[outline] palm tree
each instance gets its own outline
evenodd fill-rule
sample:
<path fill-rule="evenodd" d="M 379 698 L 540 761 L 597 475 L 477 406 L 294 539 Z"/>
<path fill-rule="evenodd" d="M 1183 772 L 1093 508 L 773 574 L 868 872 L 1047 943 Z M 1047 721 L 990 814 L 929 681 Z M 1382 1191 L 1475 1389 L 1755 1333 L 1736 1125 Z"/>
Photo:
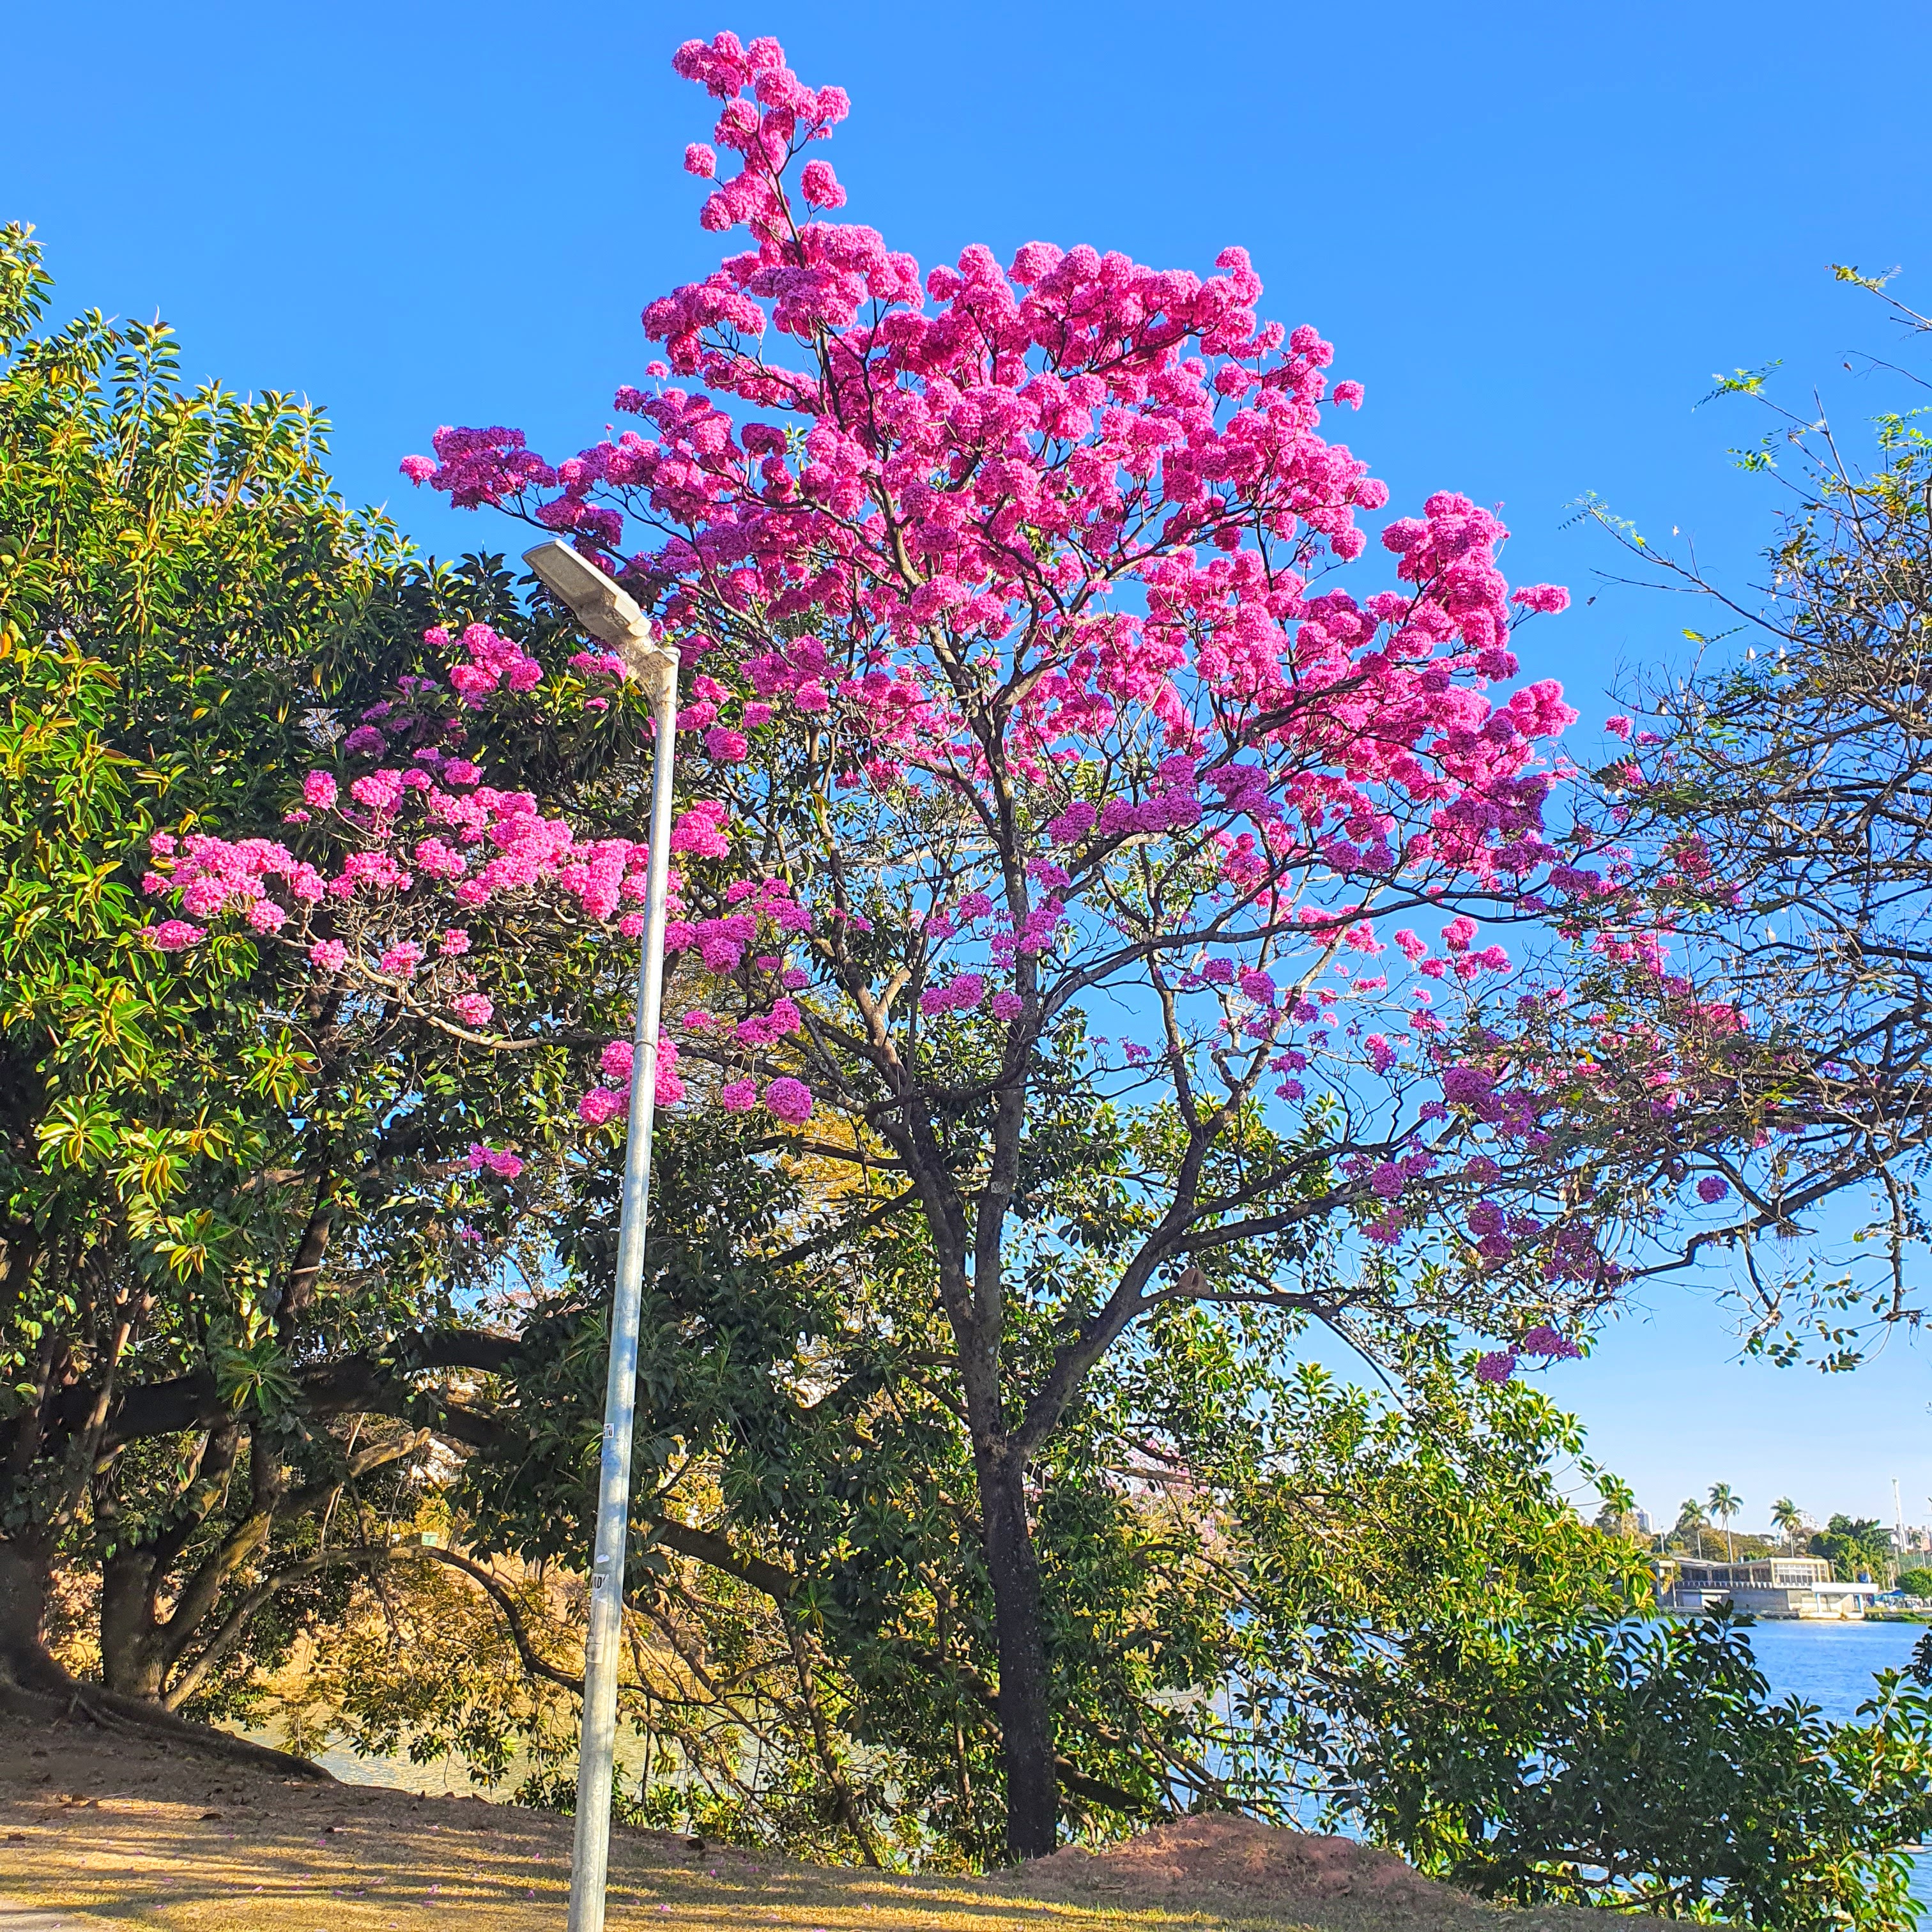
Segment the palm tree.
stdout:
<path fill-rule="evenodd" d="M 1707 1498 L 1712 1514 L 1723 1523 L 1726 1538 L 1727 1560 L 1735 1561 L 1735 1546 L 1730 1526 L 1732 1520 L 1742 1508 L 1742 1500 L 1726 1483 L 1712 1485 Z"/>
<path fill-rule="evenodd" d="M 1790 1546 L 1795 1548 L 1798 1533 L 1804 1526 L 1804 1514 L 1789 1497 L 1778 1498 L 1772 1505 L 1772 1520 L 1774 1526 L 1782 1534 Z"/>
<path fill-rule="evenodd" d="M 1704 1522 L 1702 1508 L 1694 1497 L 1685 1499 L 1680 1507 L 1680 1512 L 1674 1533 L 1680 1540 L 1694 1533 L 1697 1556 L 1702 1557 L 1702 1534 Z"/>

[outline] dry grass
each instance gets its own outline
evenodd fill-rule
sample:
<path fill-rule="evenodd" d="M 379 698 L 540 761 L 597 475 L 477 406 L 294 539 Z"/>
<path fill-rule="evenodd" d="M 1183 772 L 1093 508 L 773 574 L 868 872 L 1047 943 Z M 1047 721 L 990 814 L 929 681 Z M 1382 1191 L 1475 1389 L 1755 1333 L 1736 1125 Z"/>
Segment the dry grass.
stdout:
<path fill-rule="evenodd" d="M 187 1748 L 0 1717 L 0 1932 L 9 1926 L 8 1906 L 59 1913 L 79 1932 L 109 1925 L 208 1932 L 551 1932 L 563 1923 L 571 1844 L 568 1820 L 472 1798 L 429 1798 L 367 1786 L 311 1784 L 229 1766 Z M 1042 1866 L 988 1880 L 916 1880 L 815 1868 L 720 1847 L 695 1852 L 667 1834 L 620 1831 L 614 1842 L 609 1922 L 615 1932 L 743 1932 L 763 1927 L 817 1928 L 820 1932 L 1103 1931 L 1154 1927 L 1309 1928 L 1309 1932 L 1586 1932 L 1584 1912 L 1497 1914 L 1372 1853 L 1320 1854 L 1322 1844 L 1227 1820 L 1190 1821 L 1098 1859 L 1066 1852 Z"/>

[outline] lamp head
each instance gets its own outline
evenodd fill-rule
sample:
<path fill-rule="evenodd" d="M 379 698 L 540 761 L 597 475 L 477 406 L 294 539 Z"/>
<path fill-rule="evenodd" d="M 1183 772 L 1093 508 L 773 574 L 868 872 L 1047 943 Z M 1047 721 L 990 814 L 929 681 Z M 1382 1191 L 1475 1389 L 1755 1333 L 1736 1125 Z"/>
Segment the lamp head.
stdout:
<path fill-rule="evenodd" d="M 674 678 L 678 653 L 655 642 L 650 621 L 635 602 L 606 573 L 565 542 L 552 538 L 524 552 L 524 560 L 551 594 L 568 608 L 588 634 L 614 650 L 640 681 L 652 684 L 668 672 Z"/>

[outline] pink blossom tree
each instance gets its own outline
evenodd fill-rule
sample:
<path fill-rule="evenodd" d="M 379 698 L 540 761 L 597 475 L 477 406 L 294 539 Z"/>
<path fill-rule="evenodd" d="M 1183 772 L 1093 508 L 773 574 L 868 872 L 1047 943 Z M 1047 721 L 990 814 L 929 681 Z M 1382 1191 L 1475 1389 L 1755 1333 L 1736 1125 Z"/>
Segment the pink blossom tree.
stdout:
<path fill-rule="evenodd" d="M 626 581 L 685 652 L 696 798 L 680 821 L 674 1103 L 688 1078 L 773 1153 L 843 1169 L 828 1214 L 914 1228 L 956 1348 L 944 1370 L 971 1443 L 995 1622 L 1010 1850 L 1034 1856 L 1055 1843 L 1060 1778 L 1029 1471 L 1100 1364 L 1165 1304 L 1285 1308 L 1370 1346 L 1394 1324 L 1453 1321 L 1501 1339 L 1488 1370 L 1571 1349 L 1574 1320 L 1615 1285 L 1550 1125 L 1560 1094 L 1509 1084 L 1484 1058 L 1485 1014 L 1512 968 L 1485 929 L 1598 889 L 1546 835 L 1544 745 L 1573 716 L 1550 682 L 1491 695 L 1516 672 L 1515 622 L 1567 601 L 1554 586 L 1507 587 L 1496 516 L 1447 491 L 1368 536 L 1388 493 L 1328 428 L 1364 400 L 1316 330 L 1262 320 L 1260 279 L 1237 248 L 1206 278 L 1031 242 L 1004 266 L 978 245 L 927 275 L 869 229 L 821 218 L 845 196 L 828 162 L 803 158 L 848 112 L 842 90 L 804 86 L 772 40 L 682 47 L 676 65 L 722 103 L 713 138 L 741 164 L 704 202 L 703 226 L 748 244 L 644 313 L 664 354 L 616 404 L 644 426 L 552 464 L 511 429 L 445 429 L 404 470 L 463 506 L 497 506 L 571 538 Z M 452 722 L 542 679 L 535 662 L 487 633 L 467 636 L 447 690 L 416 686 L 345 744 L 353 778 L 318 772 L 297 812 L 326 819 L 335 856 L 326 869 L 272 843 L 184 847 L 150 885 L 182 901 L 153 943 L 183 948 L 218 916 L 303 947 L 316 974 L 479 1043 L 509 1044 L 498 994 L 461 943 L 472 926 L 531 917 L 633 930 L 643 856 L 627 837 L 585 839 L 526 794 L 494 790 L 448 737 Z M 591 1132 L 620 1130 L 628 1045 L 586 1041 L 579 1117 Z M 586 654 L 573 666 L 590 706 L 620 668 Z M 714 149 L 694 145 L 687 169 L 713 177 Z"/>

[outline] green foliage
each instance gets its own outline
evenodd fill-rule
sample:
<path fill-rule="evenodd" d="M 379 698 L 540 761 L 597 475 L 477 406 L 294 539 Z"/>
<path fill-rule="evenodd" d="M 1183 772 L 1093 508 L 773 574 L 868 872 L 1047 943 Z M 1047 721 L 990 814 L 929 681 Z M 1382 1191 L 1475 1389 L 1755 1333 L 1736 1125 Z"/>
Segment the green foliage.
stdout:
<path fill-rule="evenodd" d="M 720 1691 L 688 1712 L 637 1696 L 626 1706 L 679 1768 L 678 1802 L 706 1810 L 713 1832 L 755 1839 L 798 1831 L 800 1790 L 850 1792 L 850 1808 L 810 1828 L 825 1854 L 885 1849 L 932 1864 L 974 1865 L 998 1857 L 1004 1835 L 993 1601 L 979 1528 L 971 1443 L 935 1368 L 950 1348 L 922 1245 L 888 1220 L 856 1242 L 834 1238 L 824 1190 L 847 1184 L 802 1162 L 783 1172 L 730 1120 L 677 1114 L 662 1126 L 640 1371 L 632 1609 L 662 1648 L 700 1642 Z M 1294 1361 L 1299 1320 L 1280 1310 L 1167 1306 L 1108 1359 L 1038 1462 L 1036 1519 L 1062 1780 L 1077 1830 L 1106 1839 L 1186 1805 L 1239 1806 L 1288 1820 L 1326 1778 L 1329 1636 L 1360 1622 L 1404 1634 L 1429 1621 L 1476 1629 L 1497 1614 L 1556 1619 L 1618 1614 L 1649 1587 L 1639 1552 L 1581 1524 L 1550 1481 L 1550 1458 L 1580 1449 L 1572 1426 L 1531 1388 L 1474 1385 L 1430 1346 L 1417 1348 L 1401 1400 L 1374 1398 Z M 458 1502 L 472 1546 L 543 1561 L 582 1548 L 601 1408 L 604 1314 L 616 1237 L 613 1175 L 592 1170 L 564 1224 L 566 1273 L 532 1309 L 493 1413 L 501 1436 L 466 1466 Z M 1047 1120 L 1028 1185 L 1086 1214 L 1120 1152 L 1104 1122 L 1083 1139 Z M 1074 1287 L 1080 1255 L 1042 1246 L 1035 1265 L 1060 1294 Z M 1016 1347 L 1045 1346 L 1053 1318 L 1042 1306 L 1016 1312 Z M 811 1647 L 808 1694 L 800 1683 L 798 1643 Z M 1096 1210 L 1090 1239 L 1114 1238 Z"/>
<path fill-rule="evenodd" d="M 1828 1519 L 1826 1529 L 1809 1539 L 1809 1553 L 1832 1562 L 1834 1576 L 1841 1581 L 1856 1580 L 1862 1572 L 1868 1577 L 1882 1580 L 1894 1556 L 1890 1534 L 1878 1520 L 1834 1514 Z"/>
<path fill-rule="evenodd" d="M 1932 1569 L 1915 1568 L 1901 1570 L 1896 1580 L 1896 1588 L 1906 1595 L 1921 1598 L 1932 1598 Z"/>
<path fill-rule="evenodd" d="M 1487 1897 L 1526 1904 L 1561 1901 L 1732 1920 L 1782 1931 L 1834 1923 L 1886 1932 L 1916 1923 L 1905 1847 L 1923 1835 L 1932 1792 L 1932 1699 L 1899 1672 L 1884 1672 L 1855 1724 L 1833 1726 L 1796 1698 L 1773 1704 L 1742 1626 L 1726 1619 L 1564 1630 L 1518 1625 L 1480 1651 L 1434 1632 L 1394 1656 L 1375 1654 L 1345 1689 L 1351 1737 L 1336 1799 L 1425 1870 Z"/>
<path fill-rule="evenodd" d="M 480 619 L 541 641 L 555 626 L 523 623 L 512 581 L 494 560 L 421 566 L 380 519 L 351 514 L 329 483 L 323 419 L 306 403 L 180 386 L 170 332 L 88 316 L 38 336 L 49 282 L 27 230 L 0 236 L 0 1534 L 34 1561 L 101 1562 L 101 1616 L 125 1640 L 104 1646 L 109 1679 L 141 1695 L 197 1695 L 196 1637 L 260 1616 L 265 1631 L 320 1588 L 302 1517 L 359 1496 L 360 1474 L 422 1447 L 411 1425 L 444 1420 L 411 1354 L 424 1324 L 463 1324 L 480 1282 L 536 1252 L 523 1238 L 574 1100 L 562 1045 L 506 1059 L 368 1001 L 322 998 L 298 950 L 244 932 L 214 938 L 185 965 L 151 946 L 143 876 L 154 836 L 304 838 L 283 816 L 340 726 L 427 654 L 426 628 Z M 560 1040 L 623 1007 L 628 962 L 538 939 L 514 918 L 491 934 Z M 594 778 L 635 731 L 620 705 L 591 730 L 533 704 L 513 746 L 485 746 L 508 779 Z M 472 1174 L 464 1157 L 478 1138 L 550 1152 L 515 1186 Z M 248 1467 L 250 1496 L 194 1472 Z M 250 1643 L 230 1639 L 223 1670 L 248 1666 Z M 328 1378 L 361 1352 L 348 1390 Z M 0 1656 L 34 1640 L 0 1630 Z"/>

